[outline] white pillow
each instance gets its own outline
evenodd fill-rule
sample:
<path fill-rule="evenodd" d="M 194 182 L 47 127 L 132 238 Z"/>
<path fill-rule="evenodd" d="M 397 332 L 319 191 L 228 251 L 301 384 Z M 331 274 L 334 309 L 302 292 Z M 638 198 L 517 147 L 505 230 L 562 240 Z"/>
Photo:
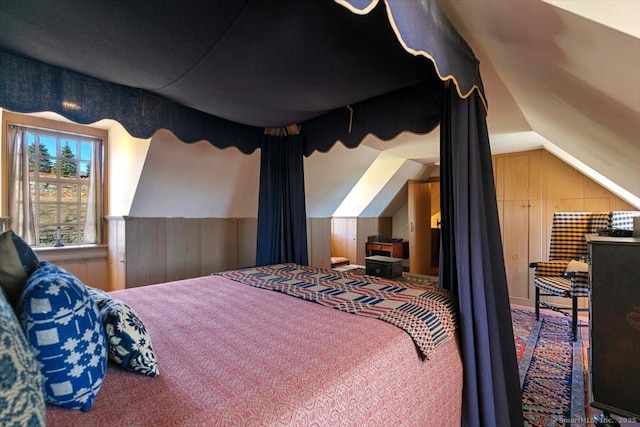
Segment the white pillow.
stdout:
<path fill-rule="evenodd" d="M 588 263 L 575 260 L 571 260 L 567 266 L 565 270 L 566 273 L 575 272 L 588 272 L 589 268 L 588 267 Z"/>

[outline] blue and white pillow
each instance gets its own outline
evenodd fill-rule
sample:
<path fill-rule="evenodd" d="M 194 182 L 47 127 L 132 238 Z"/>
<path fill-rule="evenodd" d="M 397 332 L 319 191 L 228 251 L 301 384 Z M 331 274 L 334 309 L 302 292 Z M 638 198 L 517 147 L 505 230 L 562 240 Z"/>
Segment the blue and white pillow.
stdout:
<path fill-rule="evenodd" d="M 107 361 L 106 341 L 97 305 L 82 282 L 63 269 L 45 261 L 41 261 L 37 269 L 29 278 L 22 293 L 18 306 L 19 318 L 28 340 L 33 348 L 45 380 L 45 400 L 50 403 L 73 409 L 87 411 L 91 408 L 105 376 Z"/>
<path fill-rule="evenodd" d="M 28 343 L 12 308 L 5 297 L 4 292 L 0 288 L 0 426 L 45 426 L 44 380 L 38 364 Z"/>
<path fill-rule="evenodd" d="M 141 319 L 129 305 L 117 299 L 111 297 L 103 291 L 89 287 L 89 292 L 97 303 L 105 330 L 107 341 L 109 358 L 126 369 L 149 376 L 154 377 L 159 375 L 158 365 L 151 341 L 151 337 Z"/>

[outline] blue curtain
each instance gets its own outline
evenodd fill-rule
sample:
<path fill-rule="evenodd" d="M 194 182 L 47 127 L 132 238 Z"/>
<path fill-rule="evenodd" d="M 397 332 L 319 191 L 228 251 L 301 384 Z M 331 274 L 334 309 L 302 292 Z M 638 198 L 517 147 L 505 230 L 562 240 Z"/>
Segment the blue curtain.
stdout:
<path fill-rule="evenodd" d="M 261 265 L 290 262 L 308 266 L 308 258 L 303 154 L 304 148 L 304 137 L 300 135 L 277 136 L 264 134 L 261 143 L 261 161 L 259 195 L 256 264 Z"/>
<path fill-rule="evenodd" d="M 460 98 L 453 87 L 446 86 L 441 125 L 441 169 L 440 173 L 442 226 L 441 235 L 440 283 L 458 296 L 464 376 L 463 397 L 463 426 L 523 426 L 521 395 L 503 256 L 489 141 L 484 107 L 476 93 L 465 99 Z"/>

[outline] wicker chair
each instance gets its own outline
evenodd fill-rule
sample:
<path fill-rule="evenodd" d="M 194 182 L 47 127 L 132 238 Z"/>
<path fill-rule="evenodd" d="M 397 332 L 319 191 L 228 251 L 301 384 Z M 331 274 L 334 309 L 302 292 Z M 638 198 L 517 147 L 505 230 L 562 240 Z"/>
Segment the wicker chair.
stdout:
<path fill-rule="evenodd" d="M 610 228 L 611 218 L 610 212 L 555 212 L 553 218 L 548 261 L 531 263 L 529 267 L 534 268 L 535 306 L 536 319 L 539 320 L 540 309 L 550 309 L 568 315 L 570 310 L 573 340 L 577 339 L 578 311 L 589 311 L 585 308 L 578 308 L 578 297 L 589 297 L 589 287 L 588 270 L 585 264 L 579 265 L 579 269 L 567 269 L 568 265 L 572 267 L 577 263 L 571 261 L 585 261 L 588 254 L 585 234 L 596 233 L 599 229 Z M 547 296 L 562 297 L 571 299 L 571 307 L 554 304 L 540 300 L 540 296 Z"/>

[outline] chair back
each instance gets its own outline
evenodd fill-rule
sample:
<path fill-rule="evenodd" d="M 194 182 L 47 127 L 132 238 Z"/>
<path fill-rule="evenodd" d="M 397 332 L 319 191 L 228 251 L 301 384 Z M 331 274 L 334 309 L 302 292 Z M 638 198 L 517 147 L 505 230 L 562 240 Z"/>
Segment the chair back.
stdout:
<path fill-rule="evenodd" d="M 587 233 L 591 234 L 596 233 L 600 230 L 610 228 L 612 220 L 612 212 L 592 212 L 591 215 L 589 227 Z"/>
<path fill-rule="evenodd" d="M 594 233 L 603 228 L 607 228 L 610 222 L 610 212 L 555 212 L 554 214 L 550 239 L 549 260 L 568 260 L 581 258 L 587 256 L 587 247 L 585 234 Z"/>
<path fill-rule="evenodd" d="M 640 215 L 640 211 L 612 211 L 611 214 L 610 223 L 607 228 L 617 229 L 628 230 L 633 230 L 633 218 Z"/>

